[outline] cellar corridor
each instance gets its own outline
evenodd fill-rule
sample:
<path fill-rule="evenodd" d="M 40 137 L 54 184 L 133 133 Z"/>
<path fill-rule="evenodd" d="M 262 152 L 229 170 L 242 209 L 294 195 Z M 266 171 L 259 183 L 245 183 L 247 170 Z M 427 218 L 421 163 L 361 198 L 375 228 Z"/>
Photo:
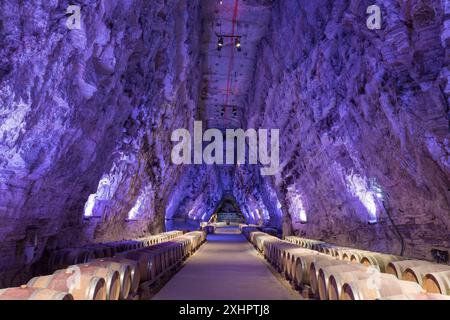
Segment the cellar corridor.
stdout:
<path fill-rule="evenodd" d="M 147 300 L 202 300 L 303 300 L 362 299 L 450 300 L 450 0 L 0 0 L 0 300 Z"/>
<path fill-rule="evenodd" d="M 300 294 L 291 288 L 288 282 L 275 273 L 271 272 L 270 267 L 245 238 L 237 227 L 221 227 L 216 230 L 215 234 L 208 235 L 206 243 L 188 260 L 183 268 L 152 298 L 156 300 L 290 300 L 301 299 Z"/>

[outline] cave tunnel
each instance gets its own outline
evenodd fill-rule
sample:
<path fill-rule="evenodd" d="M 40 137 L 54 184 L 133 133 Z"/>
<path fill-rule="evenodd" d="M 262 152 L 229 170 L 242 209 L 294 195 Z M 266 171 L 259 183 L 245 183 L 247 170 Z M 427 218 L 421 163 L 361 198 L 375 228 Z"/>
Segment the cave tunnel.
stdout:
<path fill-rule="evenodd" d="M 450 2 L 445 0 L 221 0 L 80 0 L 30 1 L 0 0 L 0 299 L 219 300 L 298 300 L 361 299 L 450 300 L 450 123 Z M 60 281 L 72 277 L 85 281 L 97 279 L 92 296 L 86 296 Z M 380 285 L 369 290 L 366 279 L 375 277 Z"/>

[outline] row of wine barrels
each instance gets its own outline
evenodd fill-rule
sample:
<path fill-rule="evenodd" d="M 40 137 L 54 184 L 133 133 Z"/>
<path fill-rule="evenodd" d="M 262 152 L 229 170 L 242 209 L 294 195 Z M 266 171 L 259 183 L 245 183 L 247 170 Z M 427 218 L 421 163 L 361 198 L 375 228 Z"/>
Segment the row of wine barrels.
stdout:
<path fill-rule="evenodd" d="M 343 265 L 348 265 L 353 268 L 353 264 L 349 264 L 348 262 L 336 259 L 335 257 L 330 257 L 330 259 L 317 259 L 316 261 L 312 261 L 310 265 L 310 269 L 309 274 L 310 279 L 309 281 L 312 293 L 316 296 L 320 297 L 323 301 L 328 299 L 327 289 L 329 274 L 326 275 L 326 279 L 324 272 L 320 273 L 321 269 L 327 267 L 331 267 Z"/>
<path fill-rule="evenodd" d="M 258 250 L 260 252 L 265 255 L 265 251 L 264 246 L 265 241 L 272 240 L 274 237 L 270 235 L 264 234 L 266 233 L 262 234 L 258 233 L 257 237 L 256 235 L 255 237 L 253 232 L 252 236 L 254 239 L 252 242 Z"/>
<path fill-rule="evenodd" d="M 350 282 L 359 281 L 367 281 L 368 284 L 376 288 L 378 281 L 378 279 L 388 277 L 392 278 L 392 275 L 385 274 L 381 273 L 376 269 L 372 267 L 368 267 L 359 265 L 348 265 L 333 269 L 328 279 L 327 289 L 327 296 L 329 300 L 339 300 L 342 295 L 342 290 L 345 284 Z"/>
<path fill-rule="evenodd" d="M 243 226 L 242 228 L 242 232 L 248 240 L 258 251 L 262 253 L 266 256 L 266 247 L 264 244 L 265 240 L 272 241 L 277 238 L 269 235 L 266 233 L 259 230 L 258 228 Z"/>
<path fill-rule="evenodd" d="M 311 285 L 310 281 L 313 274 L 310 274 L 311 268 L 312 263 L 322 261 L 331 261 L 335 259 L 328 255 L 313 251 L 312 253 L 298 255 L 296 258 L 294 263 L 292 267 L 293 271 L 293 279 L 295 284 Z"/>
<path fill-rule="evenodd" d="M 173 240 L 137 250 L 122 253 L 116 256 L 116 258 L 127 259 L 134 261 L 142 282 L 152 281 L 162 274 L 166 272 L 174 265 L 180 262 L 194 251 L 205 241 L 206 237 L 205 232 L 194 231 L 179 237 Z"/>
<path fill-rule="evenodd" d="M 394 261 L 389 263 L 386 268 L 386 272 L 395 276 L 399 279 L 418 283 L 420 285 L 429 293 L 434 293 L 439 294 L 450 295 L 450 266 L 446 265 L 438 264 L 427 261 L 417 260 L 405 260 L 401 261 Z"/>
<path fill-rule="evenodd" d="M 136 240 L 144 243 L 146 247 L 164 242 L 169 241 L 175 238 L 183 235 L 183 232 L 178 230 L 174 230 L 176 231 L 172 231 L 146 237 L 137 239 Z"/>
<path fill-rule="evenodd" d="M 105 279 L 99 277 L 80 273 L 73 270 L 66 270 L 66 272 L 59 272 L 51 275 L 32 278 L 27 284 L 27 287 L 48 289 L 61 292 L 67 292 L 71 294 L 75 300 L 106 300 L 107 291 Z"/>
<path fill-rule="evenodd" d="M 121 288 L 120 283 L 120 276 L 118 271 L 110 269 L 88 264 L 79 265 L 71 266 L 68 269 L 58 270 L 53 274 L 75 274 L 75 277 L 84 275 L 93 276 L 101 278 L 105 280 L 106 288 L 106 300 L 118 300 L 120 296 L 120 292 Z"/>
<path fill-rule="evenodd" d="M 128 240 L 103 243 L 92 244 L 79 248 L 68 248 L 54 251 L 49 258 L 48 269 L 50 273 L 56 270 L 66 268 L 71 265 L 82 264 L 93 259 L 108 258 L 122 252 L 134 250 L 156 244 L 165 242 L 180 236 L 184 233 L 180 231 L 172 231 L 134 240 Z"/>
<path fill-rule="evenodd" d="M 124 259 L 134 261 L 137 266 L 138 271 L 140 276 L 140 281 L 145 282 L 154 279 L 156 276 L 156 268 L 157 264 L 156 260 L 160 258 L 153 252 L 141 250 L 137 250 L 135 251 L 131 251 L 122 253 L 114 258 L 119 259 Z"/>
<path fill-rule="evenodd" d="M 206 233 L 203 231 L 195 231 L 187 233 L 183 236 L 183 237 L 190 240 L 192 245 L 192 249 L 193 251 L 197 250 L 200 246 L 206 239 Z"/>
<path fill-rule="evenodd" d="M 339 259 L 327 261 L 331 264 L 327 265 L 321 265 L 326 261 L 321 261 L 314 264 L 314 269 L 312 264 L 311 269 L 311 273 L 312 275 L 314 270 L 318 269 L 318 272 L 316 278 L 317 284 L 316 291 L 318 295 L 321 300 L 329 300 L 329 282 L 330 276 L 339 274 L 347 272 L 354 272 L 363 270 L 368 267 L 356 264 L 352 264 L 347 261 L 340 260 Z"/>
<path fill-rule="evenodd" d="M 404 260 L 402 261 L 393 261 L 389 263 L 386 267 L 386 273 L 392 274 L 396 276 L 398 279 L 402 280 L 402 277 L 405 270 L 410 267 L 423 266 L 429 264 L 431 264 L 431 262 L 419 260 Z"/>
<path fill-rule="evenodd" d="M 49 275 L 32 278 L 27 284 L 19 288 L 7 288 L 0 291 L 0 300 L 9 300 L 13 299 L 24 300 L 111 300 L 126 299 L 130 293 L 137 293 L 141 279 L 141 269 L 145 270 L 144 275 L 153 269 L 153 259 L 146 259 L 147 265 L 145 269 L 138 261 L 121 257 L 112 256 L 125 252 L 138 250 L 150 244 L 155 247 L 149 250 L 152 257 L 159 257 L 159 268 L 163 269 L 168 267 L 185 256 L 193 249 L 197 249 L 206 239 L 206 234 L 202 232 L 195 232 L 189 235 L 184 239 L 175 239 L 183 235 L 182 231 L 172 231 L 163 234 L 152 236 L 137 240 L 129 240 L 88 245 L 80 248 L 68 248 L 54 251 L 49 258 L 48 269 L 55 273 Z M 172 244 L 162 244 L 173 239 Z M 158 266 L 157 262 L 154 266 Z"/>
<path fill-rule="evenodd" d="M 118 298 L 123 300 L 128 298 L 130 292 L 136 293 L 139 285 L 139 272 L 137 269 L 137 263 L 134 261 L 122 259 L 108 258 L 103 259 L 98 259 L 89 261 L 87 265 L 92 266 L 101 267 L 117 272 L 119 276 L 119 281 L 120 287 L 119 294 Z"/>
<path fill-rule="evenodd" d="M 48 267 L 50 271 L 55 271 L 53 270 L 64 268 L 70 265 L 79 264 L 84 263 L 95 257 L 91 251 L 86 249 L 78 248 L 69 248 L 60 250 L 53 252 L 50 258 Z"/>
<path fill-rule="evenodd" d="M 404 258 L 400 256 L 386 254 L 374 253 L 370 252 L 366 254 L 363 254 L 360 263 L 369 266 L 373 266 L 377 268 L 382 272 L 386 272 L 387 265 L 391 262 L 404 260 Z"/>
<path fill-rule="evenodd" d="M 384 273 L 379 273 L 371 277 L 347 282 L 342 287 L 340 297 L 341 300 L 374 300 L 386 297 L 408 294 L 418 294 L 425 293 L 421 286 L 413 282 L 400 280 L 392 275 Z M 330 286 L 332 280 L 330 278 Z"/>
<path fill-rule="evenodd" d="M 450 266 L 419 260 L 407 260 L 399 256 L 343 247 L 336 246 L 318 241 L 293 236 L 285 237 L 286 242 L 302 247 L 303 251 L 282 243 L 271 244 L 272 251 L 269 256 L 270 261 L 276 259 L 273 255 L 277 248 L 283 252 L 280 271 L 284 271 L 296 284 L 310 284 L 311 292 L 323 300 L 332 299 L 383 299 L 388 296 L 408 299 L 414 297 L 425 300 L 432 299 L 442 299 L 446 295 L 450 295 Z M 325 254 L 335 258 L 328 258 L 321 254 Z M 316 250 L 314 254 L 306 250 Z"/>
<path fill-rule="evenodd" d="M 73 297 L 70 293 L 57 291 L 41 288 L 35 288 L 24 286 L 20 286 L 22 287 L 12 288 L 0 289 L 0 300 L 73 300 Z"/>
<path fill-rule="evenodd" d="M 377 300 L 450 300 L 450 296 L 446 295 L 429 293 L 418 293 L 420 294 L 414 293 L 410 293 L 408 294 L 404 294 L 387 297 L 379 299 Z"/>
<path fill-rule="evenodd" d="M 284 273 L 287 279 L 292 280 L 297 284 L 301 284 L 298 280 L 298 274 L 297 265 L 299 262 L 301 257 L 310 255 L 314 255 L 319 254 L 313 250 L 296 247 L 290 248 L 284 246 L 281 251 L 279 259 L 280 259 L 278 266 L 280 271 Z"/>
<path fill-rule="evenodd" d="M 422 286 L 424 283 L 424 279 L 427 274 L 440 272 L 445 271 L 450 271 L 450 266 L 432 263 L 409 267 L 403 272 L 402 279 L 405 280 L 415 282 Z"/>
<path fill-rule="evenodd" d="M 339 259 L 373 266 L 378 268 L 382 272 L 386 272 L 387 265 L 391 262 L 404 260 L 404 258 L 399 256 L 368 251 L 344 247 L 337 246 L 317 240 L 306 239 L 294 236 L 289 236 L 284 238 L 290 242 L 300 245 L 302 247 L 318 251 L 338 258 Z"/>

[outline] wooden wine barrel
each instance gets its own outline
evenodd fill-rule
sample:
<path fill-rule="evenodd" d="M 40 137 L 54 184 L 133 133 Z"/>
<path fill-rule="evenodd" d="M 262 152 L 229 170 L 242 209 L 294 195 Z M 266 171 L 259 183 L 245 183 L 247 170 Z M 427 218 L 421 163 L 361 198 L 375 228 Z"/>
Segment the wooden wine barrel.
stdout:
<path fill-rule="evenodd" d="M 328 259 L 323 259 L 315 261 L 312 261 L 310 265 L 310 269 L 309 273 L 310 281 L 309 281 L 312 293 L 316 296 L 319 295 L 319 283 L 318 278 L 319 274 L 319 270 L 323 267 L 340 264 L 342 263 L 342 261 L 330 256 L 330 258 Z"/>
<path fill-rule="evenodd" d="M 13 288 L 0 289 L 0 300 L 73 300 L 72 294 L 65 292 L 61 292 L 43 288 L 32 288 L 25 286 Z"/>
<path fill-rule="evenodd" d="M 55 274 L 62 273 L 67 273 L 71 274 L 74 272 L 79 272 L 83 275 L 96 276 L 104 279 L 106 284 L 106 300 L 118 300 L 120 296 L 121 287 L 120 280 L 120 275 L 118 271 L 101 266 L 89 264 L 82 264 L 78 265 L 71 266 L 67 269 L 61 270 L 56 271 Z"/>
<path fill-rule="evenodd" d="M 450 295 L 450 270 L 446 271 L 436 272 L 426 274 L 423 281 L 423 288 L 429 293 L 433 293 L 446 295 Z"/>
<path fill-rule="evenodd" d="M 321 243 L 316 244 L 315 249 L 316 250 L 320 252 L 320 253 L 324 253 L 327 254 L 327 249 L 333 245 L 330 244 L 325 242 L 321 242 Z"/>
<path fill-rule="evenodd" d="M 48 289 L 63 292 L 67 292 L 71 294 L 75 300 L 106 300 L 106 284 L 104 279 L 99 277 L 89 275 L 64 272 L 58 273 L 46 276 L 32 278 L 27 284 L 27 287 Z"/>
<path fill-rule="evenodd" d="M 175 240 L 182 244 L 182 259 L 180 260 L 184 260 L 184 258 L 188 256 L 190 251 L 189 246 L 189 241 L 186 239 L 182 237 L 180 237 Z"/>
<path fill-rule="evenodd" d="M 274 264 L 275 254 L 276 248 L 281 242 L 282 241 L 277 241 L 273 239 L 272 240 L 265 243 L 265 246 L 267 246 L 267 248 L 265 252 L 265 255 L 269 262 L 273 264 Z"/>
<path fill-rule="evenodd" d="M 160 256 L 150 251 L 145 251 L 145 249 L 141 249 L 134 251 L 127 252 L 116 256 L 115 258 L 122 258 L 132 260 L 136 262 L 138 266 L 140 277 L 143 282 L 154 280 L 156 276 L 156 268 L 159 263 Z"/>
<path fill-rule="evenodd" d="M 158 277 L 165 270 L 166 266 L 166 258 L 163 251 L 159 248 L 154 248 L 154 246 L 151 247 L 143 249 L 143 253 L 145 253 L 147 257 L 152 259 L 152 263 L 154 264 L 155 272 L 155 276 Z"/>
<path fill-rule="evenodd" d="M 281 272 L 285 271 L 286 264 L 287 254 L 289 250 L 293 250 L 297 253 L 296 249 L 299 252 L 305 250 L 302 248 L 300 248 L 296 245 L 289 243 L 285 242 L 277 244 L 274 248 L 273 257 L 274 266 L 280 270 Z M 291 252 L 290 251 L 289 255 L 293 255 L 295 253 Z"/>
<path fill-rule="evenodd" d="M 289 279 L 293 280 L 298 286 L 300 283 L 297 278 L 298 264 L 302 262 L 300 262 L 300 258 L 305 256 L 312 255 L 316 256 L 320 254 L 319 253 L 315 251 L 308 249 L 302 248 L 298 248 L 298 249 L 290 251 L 290 259 L 285 262 L 289 264 L 286 266 L 281 266 L 285 268 L 285 272 L 288 272 Z"/>
<path fill-rule="evenodd" d="M 342 254 L 342 260 L 349 261 L 351 260 L 351 256 L 353 252 L 352 250 L 344 250 Z"/>
<path fill-rule="evenodd" d="M 325 248 L 324 247 L 323 253 L 327 254 L 334 257 L 338 257 L 337 250 L 340 248 L 336 246 L 330 246 Z"/>
<path fill-rule="evenodd" d="M 94 266 L 106 268 L 106 269 L 116 271 L 119 273 L 119 277 L 120 289 L 118 298 L 123 300 L 128 298 L 131 290 L 133 281 L 131 268 L 129 263 L 124 263 L 120 262 L 117 258 L 117 260 L 110 258 L 104 259 L 98 259 L 89 261 L 88 264 L 90 266 Z"/>
<path fill-rule="evenodd" d="M 273 257 L 274 245 L 282 241 L 275 237 L 271 239 L 264 242 L 264 257 L 270 262 L 272 262 Z"/>
<path fill-rule="evenodd" d="M 341 259 L 347 261 L 360 263 L 361 259 L 365 256 L 364 255 L 370 254 L 369 255 L 373 253 L 368 251 L 363 250 L 353 249 L 342 249 L 341 252 Z"/>
<path fill-rule="evenodd" d="M 349 282 L 345 283 L 342 288 L 341 300 L 374 300 L 386 297 L 407 294 L 418 294 L 423 293 L 423 290 L 419 284 L 408 281 L 398 280 L 395 276 L 388 274 L 384 274 L 380 273 L 375 286 L 373 281 L 367 281 L 367 279 Z"/>
<path fill-rule="evenodd" d="M 293 279 L 294 275 L 294 264 L 297 257 L 302 256 L 306 254 L 310 254 L 314 253 L 310 250 L 302 248 L 296 247 L 292 248 L 291 248 L 284 250 L 282 250 L 281 259 L 279 266 L 281 271 L 286 273 L 286 274 L 289 279 Z"/>
<path fill-rule="evenodd" d="M 327 266 L 320 266 L 318 273 L 317 280 L 318 283 L 317 286 L 318 293 L 321 300 L 328 300 L 328 291 L 329 279 L 330 275 L 334 272 L 338 273 L 340 272 L 344 272 L 353 270 L 357 271 L 362 269 L 364 267 L 357 265 L 351 264 L 347 261 L 336 259 L 328 261 L 334 263 Z"/>
<path fill-rule="evenodd" d="M 403 273 L 407 268 L 412 267 L 421 266 L 431 264 L 433 263 L 431 262 L 420 260 L 403 260 L 401 261 L 394 261 L 390 262 L 387 264 L 385 272 L 391 274 L 395 275 L 398 279 L 402 280 L 402 277 Z"/>
<path fill-rule="evenodd" d="M 273 236 L 267 235 L 262 235 L 255 237 L 254 243 L 259 251 L 259 252 L 264 253 L 264 242 L 273 238 Z"/>
<path fill-rule="evenodd" d="M 343 247 L 336 247 L 338 248 L 334 248 L 334 255 L 337 259 L 344 260 L 344 254 L 348 252 L 349 248 Z"/>
<path fill-rule="evenodd" d="M 378 300 L 450 300 L 450 296 L 446 295 L 439 294 L 427 293 L 416 294 L 412 293 L 414 294 L 407 294 L 392 296 L 380 299 Z"/>
<path fill-rule="evenodd" d="M 293 277 L 295 284 L 299 285 L 300 284 L 305 284 L 309 285 L 310 277 L 309 273 L 310 271 L 310 264 L 315 261 L 328 260 L 334 259 L 328 255 L 323 254 L 316 252 L 304 255 L 297 257 L 294 268 L 294 277 Z"/>
<path fill-rule="evenodd" d="M 386 272 L 386 270 L 388 263 L 395 261 L 399 261 L 404 259 L 403 258 L 399 256 L 386 254 L 377 253 L 373 253 L 369 252 L 371 253 L 364 254 L 360 261 L 363 264 L 368 266 L 371 265 L 377 267 L 382 273 Z"/>
<path fill-rule="evenodd" d="M 433 264 L 427 264 L 414 267 L 407 267 L 403 273 L 402 278 L 403 280 L 415 282 L 422 286 L 423 284 L 423 280 L 426 275 L 430 273 L 442 272 L 445 271 L 450 271 L 450 266 L 446 265 L 437 264 L 431 263 Z"/>
<path fill-rule="evenodd" d="M 361 261 L 364 256 L 364 255 L 368 253 L 368 251 L 362 250 L 354 250 L 351 252 L 350 261 L 350 262 L 355 263 L 361 263 Z"/>
<path fill-rule="evenodd" d="M 348 282 L 363 280 L 371 283 L 375 283 L 380 278 L 388 277 L 389 278 L 395 277 L 391 275 L 385 274 L 380 273 L 377 268 L 363 266 L 363 269 L 354 269 L 350 271 L 338 272 L 333 272 L 330 276 L 328 282 L 328 300 L 339 300 L 342 292 L 343 285 Z"/>

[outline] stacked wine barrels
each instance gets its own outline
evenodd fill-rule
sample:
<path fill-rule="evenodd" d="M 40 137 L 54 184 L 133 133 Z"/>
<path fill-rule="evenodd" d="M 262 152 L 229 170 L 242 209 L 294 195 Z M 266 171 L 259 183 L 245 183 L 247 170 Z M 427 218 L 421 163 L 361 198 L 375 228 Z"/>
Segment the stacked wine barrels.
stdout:
<path fill-rule="evenodd" d="M 338 246 L 321 241 L 308 239 L 292 236 L 286 237 L 284 241 L 257 230 L 249 230 L 246 236 L 276 269 L 282 273 L 295 285 L 301 288 L 307 288 L 310 296 L 323 300 L 358 300 L 389 299 L 393 298 L 430 300 L 447 299 L 450 291 L 450 266 L 417 260 L 407 260 L 399 256 L 368 251 Z"/>
<path fill-rule="evenodd" d="M 202 231 L 195 231 L 183 235 L 181 231 L 174 231 L 131 241 L 125 241 L 91 245 L 80 248 L 65 249 L 55 252 L 50 262 L 52 268 L 61 267 L 52 274 L 33 278 L 25 285 L 19 288 L 8 288 L 0 291 L 0 300 L 111 300 L 126 299 L 136 294 L 142 282 L 154 279 L 158 276 L 166 274 L 175 266 L 198 249 L 206 241 L 206 233 Z"/>
<path fill-rule="evenodd" d="M 67 269 L 67 271 L 59 272 L 47 276 L 35 277 L 28 282 L 27 287 L 36 288 L 48 289 L 61 292 L 66 292 L 71 294 L 75 300 L 106 300 L 107 296 L 107 288 L 105 279 L 91 274 L 83 274 L 74 269 Z"/>
<path fill-rule="evenodd" d="M 448 265 L 438 264 L 426 261 L 416 260 L 406 260 L 402 261 L 395 261 L 388 264 L 385 271 L 395 276 L 399 279 L 417 283 L 428 293 L 446 295 L 450 295 L 450 266 Z"/>
<path fill-rule="evenodd" d="M 153 282 L 170 271 L 170 270 L 196 251 L 206 239 L 206 233 L 203 231 L 193 231 L 195 232 L 190 232 L 173 240 L 148 247 L 122 253 L 116 257 L 118 257 L 135 261 L 137 270 L 139 270 L 140 276 L 142 282 Z"/>
<path fill-rule="evenodd" d="M 82 264 L 94 259 L 109 258 L 114 256 L 119 253 L 146 247 L 171 240 L 182 235 L 183 231 L 171 231 L 163 233 L 133 240 L 128 240 L 103 243 L 90 244 L 79 248 L 68 248 L 54 251 L 51 255 L 48 264 L 48 272 L 51 273 L 57 270 L 73 265 Z"/>
<path fill-rule="evenodd" d="M 37 288 L 29 287 L 24 285 L 24 286 L 13 288 L 0 289 L 0 300 L 73 300 L 73 297 L 70 293 L 41 288 Z"/>

